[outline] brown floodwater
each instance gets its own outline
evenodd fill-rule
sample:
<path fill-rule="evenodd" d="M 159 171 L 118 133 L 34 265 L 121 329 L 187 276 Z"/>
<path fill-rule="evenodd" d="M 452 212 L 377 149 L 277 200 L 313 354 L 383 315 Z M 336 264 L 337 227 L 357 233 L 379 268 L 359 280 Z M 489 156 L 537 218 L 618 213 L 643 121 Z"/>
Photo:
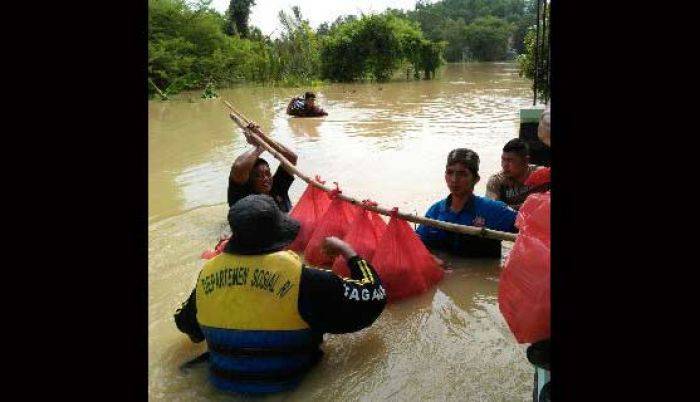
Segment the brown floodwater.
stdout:
<path fill-rule="evenodd" d="M 205 351 L 205 344 L 193 344 L 174 327 L 173 313 L 190 293 L 202 264 L 200 253 L 214 245 L 220 234 L 226 230 L 226 193 L 228 173 L 234 158 L 250 146 L 230 119 L 223 101 L 227 100 L 249 118 L 259 123 L 264 132 L 298 152 L 300 170 L 338 184 L 345 194 L 361 199 L 371 198 L 381 205 L 423 215 L 430 205 L 448 194 L 443 175 L 447 152 L 456 147 L 468 147 L 479 153 L 481 181 L 476 185 L 475 194 L 484 195 L 487 178 L 500 169 L 501 148 L 509 139 L 517 137 L 519 109 L 531 105 L 531 83 L 519 76 L 513 63 L 448 64 L 436 80 L 326 85 L 315 88 L 318 104 L 330 113 L 325 118 L 295 119 L 284 114 L 288 100 L 307 88 L 277 88 L 248 85 L 219 91 L 220 99 L 202 100 L 197 92 L 181 94 L 169 102 L 149 102 L 149 138 L 148 391 L 150 401 L 198 401 L 243 399 L 217 391 L 207 381 L 205 364 L 181 372 L 178 366 Z M 435 287 L 425 294 L 388 306 L 373 326 L 354 334 L 325 336 L 323 361 L 311 371 L 297 390 L 261 399 L 270 400 L 430 400 L 503 401 L 526 400 L 532 396 L 533 369 L 526 359 L 524 346 L 517 343 L 498 309 L 497 294 L 501 260 L 465 259 L 438 253 L 454 269 Z M 307 184 L 297 178 L 290 189 L 290 198 L 296 203 Z M 263 154 L 274 170 L 279 163 L 269 154 Z M 513 244 L 504 242 L 504 257 Z"/>

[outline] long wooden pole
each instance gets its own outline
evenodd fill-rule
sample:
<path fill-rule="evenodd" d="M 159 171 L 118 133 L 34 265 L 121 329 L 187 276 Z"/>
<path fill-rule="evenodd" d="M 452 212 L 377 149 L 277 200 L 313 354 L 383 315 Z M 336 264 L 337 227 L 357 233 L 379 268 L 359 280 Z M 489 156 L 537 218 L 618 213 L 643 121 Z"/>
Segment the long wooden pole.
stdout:
<path fill-rule="evenodd" d="M 517 235 L 512 233 L 493 230 L 482 227 L 478 227 L 455 224 L 414 215 L 398 212 L 397 216 L 403 220 L 438 228 L 456 233 L 473 235 L 500 240 L 511 241 L 516 241 Z M 333 189 L 322 184 L 313 179 L 302 172 L 292 164 L 282 155 L 259 137 L 259 134 L 249 128 L 250 120 L 235 110 L 229 102 L 223 101 L 232 111 L 230 115 L 231 119 L 242 129 L 248 131 L 258 143 L 269 152 L 291 173 L 299 177 L 307 183 L 327 192 L 331 192 L 335 189 Z M 341 193 L 338 197 L 359 207 L 368 210 L 373 211 L 386 216 L 392 216 L 393 211 L 382 207 L 369 205 Z"/>
<path fill-rule="evenodd" d="M 167 95 L 164 94 L 156 85 L 153 81 L 149 79 L 149 81 L 161 97 L 162 99 L 166 100 L 168 99 Z"/>

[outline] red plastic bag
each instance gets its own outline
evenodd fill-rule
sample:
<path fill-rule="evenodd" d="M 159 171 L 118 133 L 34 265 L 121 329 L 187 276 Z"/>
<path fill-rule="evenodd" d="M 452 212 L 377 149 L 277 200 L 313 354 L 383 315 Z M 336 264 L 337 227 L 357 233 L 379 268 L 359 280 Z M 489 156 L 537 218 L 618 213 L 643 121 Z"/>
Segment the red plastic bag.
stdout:
<path fill-rule="evenodd" d="M 222 253 L 230 238 L 226 238 L 220 240 L 213 250 L 205 250 L 199 258 L 204 259 L 209 260 Z"/>
<path fill-rule="evenodd" d="M 385 232 L 387 227 L 387 223 L 383 220 L 379 214 L 375 212 L 370 212 L 370 215 L 377 239 L 380 240 Z"/>
<path fill-rule="evenodd" d="M 335 189 L 330 196 L 332 200 L 328 208 L 318 222 L 316 227 L 304 251 L 304 259 L 309 264 L 317 266 L 331 266 L 334 260 L 323 252 L 322 247 L 325 237 L 334 236 L 342 239 L 347 234 L 352 218 L 350 215 L 350 208 L 345 204 L 349 204 L 336 196 L 341 192 Z"/>
<path fill-rule="evenodd" d="M 531 173 L 524 183 L 525 185 L 535 187 L 543 186 L 551 182 L 551 172 L 549 167 L 543 167 L 538 169 Z"/>
<path fill-rule="evenodd" d="M 384 234 L 378 244 L 372 263 L 378 274 L 387 293 L 388 301 L 394 301 L 424 292 L 431 286 L 440 281 L 444 275 L 444 271 L 436 262 L 431 254 L 405 220 L 400 219 L 394 214 L 391 218 Z"/>
<path fill-rule="evenodd" d="M 366 260 L 371 261 L 379 241 L 374 224 L 371 219 L 369 212 L 361 208 L 357 207 L 357 213 L 346 235 L 343 240 L 351 246 L 357 254 Z M 332 269 L 336 274 L 342 277 L 350 277 L 350 273 L 347 264 L 347 260 L 341 255 L 335 258 Z"/>
<path fill-rule="evenodd" d="M 500 276 L 498 298 L 500 310 L 514 335 L 519 343 L 533 343 L 550 337 L 550 321 L 551 315 L 550 292 L 550 192 L 529 195 L 520 210 L 515 224 L 519 229 L 519 235 L 505 263 Z"/>
<path fill-rule="evenodd" d="M 295 239 L 287 248 L 298 252 L 303 252 L 309 241 L 317 224 L 318 220 L 325 212 L 331 201 L 327 193 L 321 189 L 309 184 L 300 199 L 291 211 L 289 215 L 299 221 L 301 225 L 300 231 Z M 316 176 L 316 180 L 321 183 L 325 183 L 320 180 L 319 176 Z"/>

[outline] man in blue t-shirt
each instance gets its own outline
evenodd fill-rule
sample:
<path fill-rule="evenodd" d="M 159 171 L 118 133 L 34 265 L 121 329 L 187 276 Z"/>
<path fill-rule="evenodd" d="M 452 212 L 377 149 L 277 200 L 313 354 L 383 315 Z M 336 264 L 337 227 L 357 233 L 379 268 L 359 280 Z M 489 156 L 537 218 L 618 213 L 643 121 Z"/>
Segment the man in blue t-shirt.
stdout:
<path fill-rule="evenodd" d="M 478 196 L 473 194 L 474 187 L 480 178 L 478 173 L 479 165 L 479 157 L 474 151 L 464 148 L 458 148 L 451 151 L 448 155 L 445 176 L 446 183 L 450 191 L 450 195 L 434 204 L 426 213 L 426 217 L 437 220 L 464 225 L 484 227 L 498 231 L 517 232 L 514 224 L 517 212 L 502 202 Z M 477 236 L 454 233 L 420 224 L 417 233 L 426 246 L 446 250 L 459 255 L 470 257 L 488 257 L 499 258 L 501 254 L 501 241 Z"/>

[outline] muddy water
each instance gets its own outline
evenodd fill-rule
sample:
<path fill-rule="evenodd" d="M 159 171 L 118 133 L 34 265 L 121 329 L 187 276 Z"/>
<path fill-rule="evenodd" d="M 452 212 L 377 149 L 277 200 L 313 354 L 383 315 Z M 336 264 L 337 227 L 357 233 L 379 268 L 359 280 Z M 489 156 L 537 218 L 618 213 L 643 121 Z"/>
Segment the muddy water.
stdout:
<path fill-rule="evenodd" d="M 223 99 L 230 101 L 249 118 L 258 122 L 266 133 L 295 150 L 299 156 L 298 167 L 305 172 L 339 184 L 344 193 L 359 199 L 370 198 L 383 205 L 423 214 L 433 202 L 448 195 L 443 177 L 446 154 L 455 147 L 470 147 L 480 154 L 482 179 L 474 191 L 483 196 L 488 177 L 500 168 L 500 150 L 506 141 L 518 135 L 518 110 L 531 104 L 530 83 L 518 77 L 514 64 L 491 63 L 447 66 L 437 80 L 345 85 L 335 84 L 316 88 L 319 104 L 331 114 L 326 118 L 295 119 L 285 116 L 287 100 L 305 89 L 247 86 L 221 91 L 222 99 L 200 100 L 197 93 L 185 94 L 170 102 L 149 103 L 149 399 L 166 401 L 233 400 L 240 398 L 220 393 L 207 383 L 205 364 L 183 373 L 177 366 L 206 350 L 203 344 L 195 345 L 176 329 L 171 315 L 190 293 L 202 263 L 198 256 L 225 230 L 227 176 L 233 159 L 249 146 L 228 117 Z M 501 401 L 526 400 L 531 396 L 533 371 L 498 310 L 497 291 L 500 261 L 458 258 L 439 253 L 455 269 L 436 287 L 423 295 L 389 306 L 372 327 L 350 335 L 325 335 L 324 358 L 296 391 L 264 398 L 272 400 L 448 400 Z M 297 179 L 289 190 L 292 201 L 296 203 L 306 185 Z M 270 155 L 264 154 L 274 170 L 278 163 Z M 506 254 L 511 244 L 503 243 Z"/>

